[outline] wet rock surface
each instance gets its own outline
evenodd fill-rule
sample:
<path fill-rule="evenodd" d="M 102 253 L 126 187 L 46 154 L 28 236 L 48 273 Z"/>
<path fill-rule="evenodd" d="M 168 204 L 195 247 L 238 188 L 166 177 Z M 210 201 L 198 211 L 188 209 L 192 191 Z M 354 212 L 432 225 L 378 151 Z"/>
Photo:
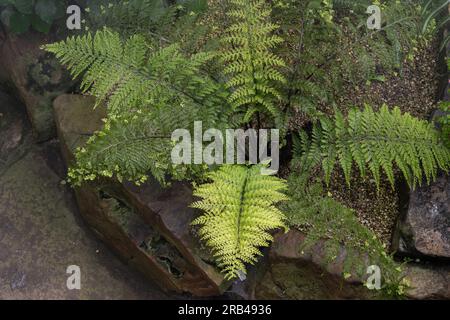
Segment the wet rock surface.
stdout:
<path fill-rule="evenodd" d="M 250 297 L 260 299 L 287 299 L 291 300 L 314 299 L 371 299 L 386 298 L 375 291 L 371 291 L 362 286 L 365 280 L 362 276 L 354 275 L 346 279 L 342 276 L 344 269 L 344 261 L 346 254 L 345 247 L 342 247 L 340 254 L 334 262 L 330 263 L 325 259 L 323 245 L 320 241 L 311 248 L 303 252 L 300 248 L 305 238 L 304 234 L 298 231 L 292 230 L 286 234 L 277 233 L 273 245 L 270 249 L 264 270 L 258 277 L 250 280 L 256 285 L 252 288 L 248 283 L 245 291 Z M 409 299 L 450 299 L 450 265 L 443 263 L 439 264 L 429 263 L 408 263 L 402 266 L 408 286 L 405 292 L 405 297 Z"/>
<path fill-rule="evenodd" d="M 151 283 L 144 281 L 143 277 L 118 260 L 86 227 L 80 218 L 72 192 L 68 187 L 61 183 L 64 173 L 57 140 L 38 145 L 32 143 L 31 131 L 24 114 L 20 112 L 21 104 L 0 92 L 0 268 L 0 299 L 165 299 L 169 297 Z M 66 272 L 69 265 L 78 265 L 81 270 L 81 290 L 68 290 L 66 283 L 69 276 Z"/>
<path fill-rule="evenodd" d="M 7 168 L 8 163 L 12 162 L 19 158 L 25 152 L 24 148 L 20 148 L 28 137 L 30 129 L 25 118 L 24 112 L 22 112 L 20 103 L 15 100 L 7 94 L 1 91 L 0 92 L 0 168 Z M 29 145 L 25 143 L 25 148 Z"/>
<path fill-rule="evenodd" d="M 74 86 L 67 71 L 61 66 L 53 55 L 47 53 L 41 49 L 42 45 L 56 41 L 57 37 L 53 35 L 44 35 L 39 33 L 31 32 L 19 36 L 8 33 L 3 34 L 3 42 L 0 48 L 0 81 L 13 88 L 17 97 L 19 97 L 25 106 L 32 129 L 34 137 L 37 141 L 46 141 L 56 136 L 55 126 L 53 114 L 52 102 L 55 97 L 70 90 Z"/>
<path fill-rule="evenodd" d="M 287 299 L 291 300 L 306 299 L 369 299 L 375 297 L 374 293 L 362 286 L 363 280 L 356 277 L 351 277 L 345 280 L 342 276 L 343 270 L 343 258 L 346 256 L 344 247 L 339 257 L 332 263 L 327 263 L 324 257 L 324 252 L 321 242 L 302 253 L 300 249 L 305 237 L 303 233 L 295 230 L 292 230 L 286 234 L 277 234 L 274 242 L 269 251 L 269 256 L 267 264 L 267 270 L 261 281 L 257 285 L 255 289 L 255 297 L 258 299 Z"/>
<path fill-rule="evenodd" d="M 450 299 L 450 265 L 435 266 L 428 264 L 408 264 L 406 270 L 406 277 L 410 283 L 410 287 L 407 292 L 407 296 L 412 299 Z"/>
<path fill-rule="evenodd" d="M 419 187 L 417 190 L 411 192 L 408 210 L 403 218 L 399 221 L 399 225 L 395 248 L 398 253 L 411 257 L 421 257 L 450 259 L 450 176 L 442 175 L 434 182 L 428 186 Z"/>
<path fill-rule="evenodd" d="M 162 289 L 181 293 L 185 292 L 198 296 L 217 296 L 223 293 L 228 285 L 218 271 L 202 257 L 197 241 L 191 233 L 190 223 L 194 215 L 194 210 L 189 208 L 192 198 L 192 190 L 189 184 L 175 183 L 172 188 L 162 189 L 157 182 L 150 182 L 138 188 L 130 183 L 119 183 L 115 181 L 99 181 L 94 184 L 82 186 L 75 191 L 81 214 L 87 223 L 96 233 L 103 240 L 125 261 L 139 270 L 150 279 L 159 284 Z M 101 120 L 105 115 L 101 107 L 93 111 L 93 98 L 74 95 L 62 95 L 54 101 L 58 132 L 64 156 L 67 163 L 73 163 L 75 148 L 83 145 L 92 133 L 101 128 Z"/>

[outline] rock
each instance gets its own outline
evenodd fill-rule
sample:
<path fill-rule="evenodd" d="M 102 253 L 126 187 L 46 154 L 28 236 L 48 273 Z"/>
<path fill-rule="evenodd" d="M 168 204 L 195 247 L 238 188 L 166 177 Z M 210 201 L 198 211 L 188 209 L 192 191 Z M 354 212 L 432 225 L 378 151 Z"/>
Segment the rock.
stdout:
<path fill-rule="evenodd" d="M 410 283 L 410 287 L 406 292 L 406 296 L 411 299 L 450 299 L 450 266 L 445 267 L 414 264 L 408 264 L 406 268 L 406 277 Z"/>
<path fill-rule="evenodd" d="M 32 137 L 28 134 L 30 131 L 24 110 L 24 107 L 17 101 L 5 93 L 0 91 L 0 174 L 6 170 L 11 164 L 19 160 L 28 150 L 30 146 L 29 142 Z"/>
<path fill-rule="evenodd" d="M 23 141 L 27 127 L 24 115 L 20 110 L 23 106 L 5 93 L 0 91 L 0 135 L 2 138 L 0 141 L 0 159 L 3 159 L 15 150 Z"/>
<path fill-rule="evenodd" d="M 304 234 L 296 230 L 292 230 L 286 234 L 277 234 L 269 253 L 268 269 L 262 279 L 256 287 L 254 294 L 257 299 L 290 299 L 294 300 L 311 299 L 361 299 L 374 297 L 375 293 L 370 291 L 363 286 L 363 280 L 353 276 L 347 279 L 342 278 L 343 268 L 343 258 L 346 254 L 344 249 L 334 263 L 326 263 L 321 242 L 305 252 L 300 252 L 300 248 L 305 238 Z"/>
<path fill-rule="evenodd" d="M 411 192 L 408 209 L 405 215 L 399 221 L 394 243 L 394 249 L 400 254 L 410 257 L 450 258 L 450 176 L 442 175 L 434 182 L 428 186 L 422 186 Z"/>
<path fill-rule="evenodd" d="M 55 37 L 32 32 L 19 36 L 11 34 L 7 34 L 3 44 L 0 48 L 0 80 L 7 83 L 14 90 L 16 94 L 25 105 L 29 119 L 32 125 L 34 136 L 37 141 L 46 141 L 56 135 L 52 104 L 52 100 L 57 96 L 68 91 L 74 86 L 68 73 L 59 63 L 54 56 L 40 49 L 43 44 L 50 43 L 55 41 Z"/>
<path fill-rule="evenodd" d="M 163 189 L 154 181 L 140 187 L 127 183 L 122 184 L 116 181 L 99 181 L 99 182 L 77 188 L 75 192 L 81 214 L 89 226 L 125 261 L 139 270 L 165 290 L 190 293 L 196 296 L 216 296 L 222 294 L 228 285 L 215 267 L 211 265 L 200 248 L 196 238 L 190 233 L 190 224 L 194 215 L 194 210 L 188 207 L 192 200 L 192 189 L 187 183 L 175 183 L 172 188 Z M 102 126 L 101 119 L 105 117 L 104 109 L 98 108 L 93 112 L 93 98 L 74 95 L 63 95 L 54 100 L 54 105 L 59 139 L 67 163 L 74 163 L 74 148 L 83 145 L 88 137 Z"/>
<path fill-rule="evenodd" d="M 29 139 L 30 144 L 24 154 L 10 163 L 0 174 L 0 300 L 23 299 L 39 300 L 44 299 L 78 299 L 168 299 L 167 295 L 154 285 L 146 283 L 144 277 L 134 272 L 113 256 L 101 242 L 94 238 L 79 217 L 72 193 L 68 187 L 61 184 L 61 179 L 53 170 L 53 161 L 48 161 L 53 155 L 53 148 L 47 144 L 33 145 Z M 81 271 L 81 290 L 68 290 L 66 283 L 69 276 L 66 272 L 69 265 L 78 265 Z M 0 136 L 0 142 L 4 137 Z"/>

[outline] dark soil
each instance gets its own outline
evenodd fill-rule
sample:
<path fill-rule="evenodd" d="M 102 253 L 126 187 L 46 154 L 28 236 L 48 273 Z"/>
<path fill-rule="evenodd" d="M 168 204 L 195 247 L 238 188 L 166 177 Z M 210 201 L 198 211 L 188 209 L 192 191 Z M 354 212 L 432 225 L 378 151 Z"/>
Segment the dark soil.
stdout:
<path fill-rule="evenodd" d="M 440 66 L 438 50 L 438 45 L 436 44 L 425 46 L 417 51 L 412 61 L 406 60 L 401 69 L 395 74 L 389 75 L 385 75 L 385 82 L 375 81 L 366 86 L 356 87 L 352 86 L 344 89 L 345 93 L 341 101 L 343 105 L 358 106 L 362 106 L 367 103 L 376 108 L 386 104 L 390 107 L 399 107 L 402 112 L 407 112 L 416 117 L 423 119 L 427 119 L 435 108 L 439 97 L 440 71 Z"/>
<path fill-rule="evenodd" d="M 417 51 L 413 60 L 404 62 L 402 69 L 395 74 L 385 75 L 385 82 L 376 81 L 359 86 L 349 85 L 345 87 L 339 104 L 345 106 L 357 106 L 362 107 L 366 103 L 377 109 L 386 103 L 389 107 L 398 106 L 402 112 L 407 112 L 421 119 L 427 119 L 436 107 L 439 96 L 440 86 L 440 63 L 437 45 L 429 45 Z M 399 192 L 393 189 L 384 176 L 379 193 L 374 181 L 369 178 L 364 179 L 355 171 L 351 181 L 351 187 L 347 186 L 342 170 L 335 170 L 331 180 L 330 191 L 334 198 L 355 211 L 361 223 L 371 229 L 388 248 L 390 245 L 397 218 L 400 212 L 400 201 Z M 321 111 L 333 115 L 333 107 L 320 106 Z M 296 122 L 306 124 L 301 114 Z"/>

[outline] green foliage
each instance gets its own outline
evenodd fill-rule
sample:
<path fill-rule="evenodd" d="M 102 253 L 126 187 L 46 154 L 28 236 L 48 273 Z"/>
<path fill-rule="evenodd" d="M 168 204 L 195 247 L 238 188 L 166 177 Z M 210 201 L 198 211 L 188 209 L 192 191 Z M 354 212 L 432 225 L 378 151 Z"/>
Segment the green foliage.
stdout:
<path fill-rule="evenodd" d="M 201 175 L 206 168 L 202 166 L 177 166 L 172 164 L 171 157 L 171 150 L 173 146 L 171 139 L 172 132 L 180 127 L 185 128 L 192 126 L 193 121 L 201 116 L 193 105 L 187 106 L 178 105 L 171 108 L 170 112 L 163 109 L 159 109 L 152 112 L 138 111 L 128 115 L 110 116 L 103 129 L 92 136 L 84 147 L 76 151 L 76 165 L 69 169 L 69 181 L 74 185 L 78 186 L 87 181 L 92 181 L 100 177 L 116 177 L 119 181 L 126 180 L 140 184 L 146 181 L 148 172 L 164 186 L 167 182 L 167 174 L 171 174 L 170 179 L 175 180 L 189 179 Z M 175 118 L 172 114 L 180 115 Z"/>
<path fill-rule="evenodd" d="M 201 210 L 206 213 L 193 221 L 193 225 L 200 225 L 199 235 L 211 249 L 219 267 L 220 267 L 228 280 L 238 277 L 242 278 L 246 273 L 245 263 L 254 264 L 257 260 L 257 256 L 262 255 L 258 247 L 267 247 L 273 239 L 268 231 L 285 227 L 283 214 L 274 205 L 279 202 L 289 199 L 281 192 L 287 188 L 284 181 L 278 178 L 260 174 L 264 166 L 258 165 L 249 167 L 225 165 L 218 170 L 209 174 L 210 183 L 202 185 L 196 188 L 194 195 L 203 199 L 195 203 L 191 206 Z"/>
<path fill-rule="evenodd" d="M 305 248 L 323 239 L 330 263 L 335 260 L 342 245 L 348 246 L 345 273 L 362 272 L 366 262 L 382 266 L 386 290 L 392 294 L 401 293 L 400 271 L 374 234 L 360 224 L 352 211 L 324 194 L 322 183 L 310 179 L 313 166 L 323 166 L 327 182 L 337 162 L 342 168 L 349 183 L 354 163 L 364 176 L 369 170 L 379 188 L 382 170 L 394 186 L 394 166 L 400 169 L 411 187 L 434 178 L 438 169 L 449 170 L 450 151 L 444 145 L 438 133 L 429 125 L 395 109 L 390 112 L 386 106 L 376 113 L 369 106 L 363 111 L 351 110 L 346 118 L 348 106 L 341 104 L 342 88 L 349 85 L 358 86 L 399 68 L 404 60 L 423 41 L 429 41 L 435 34 L 437 24 L 434 6 L 407 5 L 398 1 L 383 3 L 383 30 L 375 32 L 366 31 L 367 1 L 297 0 L 230 0 L 216 4 L 223 12 L 212 12 L 203 0 L 169 1 L 155 0 L 101 1 L 89 6 L 90 27 L 93 32 L 44 47 L 68 67 L 74 78 L 81 78 L 81 92 L 96 96 L 97 107 L 108 108 L 106 123 L 76 154 L 77 163 L 68 172 L 74 186 L 102 177 L 130 180 L 138 184 L 144 182 L 150 174 L 163 184 L 172 179 L 188 179 L 201 175 L 208 169 L 203 166 L 175 166 L 170 158 L 172 132 L 179 128 L 191 129 L 195 121 L 204 121 L 204 127 L 221 129 L 233 127 L 235 118 L 249 127 L 267 125 L 259 120 L 274 120 L 280 128 L 293 110 L 308 113 L 307 121 L 320 119 L 314 127 L 311 138 L 301 132 L 300 152 L 294 160 L 304 163 L 301 174 L 293 173 L 289 182 L 292 200 L 283 207 L 292 225 L 308 232 Z M 274 205 L 289 198 L 283 194 L 287 184 L 279 178 L 261 175 L 262 166 L 232 166 L 226 165 L 207 175 L 211 182 L 197 187 L 194 194 L 202 199 L 191 206 L 205 212 L 192 223 L 199 227 L 199 235 L 211 249 L 218 265 L 229 279 L 245 276 L 247 264 L 255 263 L 262 247 L 268 246 L 273 239 L 269 231 L 285 226 L 285 215 Z M 324 117 L 322 110 L 336 107 L 334 120 Z"/>
<path fill-rule="evenodd" d="M 183 175 L 170 165 L 170 136 L 173 130 L 180 128 L 191 128 L 194 121 L 203 121 L 206 127 L 221 127 L 227 117 L 226 93 L 221 86 L 201 71 L 202 66 L 215 56 L 207 52 L 189 56 L 182 55 L 177 44 L 161 48 L 139 35 L 133 36 L 123 42 L 118 33 L 106 29 L 98 32 L 93 36 L 90 34 L 69 38 L 61 42 L 45 46 L 46 50 L 55 54 L 60 61 L 67 66 L 74 78 L 82 76 L 83 80 L 81 86 L 82 91 L 94 95 L 97 99 L 97 108 L 106 105 L 108 112 L 108 121 L 105 129 L 93 137 L 87 147 L 77 155 L 78 164 L 71 172 L 71 180 L 79 185 L 83 180 L 92 180 L 96 177 L 116 175 L 134 181 L 139 180 L 149 171 L 162 182 L 165 174 L 172 174 L 174 178 Z M 153 135 L 166 137 L 152 140 Z"/>
<path fill-rule="evenodd" d="M 391 111 L 384 105 L 379 112 L 374 112 L 371 107 L 367 106 L 361 111 L 355 109 L 350 111 L 346 120 L 341 112 L 337 111 L 333 120 L 325 117 L 320 118 L 320 124 L 314 127 L 311 141 L 303 131 L 301 135 L 305 156 L 311 164 L 321 163 L 325 174 L 327 183 L 337 162 L 342 168 L 349 185 L 353 163 L 355 162 L 363 177 L 366 173 L 368 167 L 378 187 L 380 183 L 380 171 L 383 171 L 394 188 L 394 164 L 401 170 L 410 187 L 414 188 L 417 184 L 421 184 L 425 175 L 427 183 L 435 178 L 438 168 L 448 172 L 450 165 L 450 150 L 444 146 L 437 131 L 429 123 L 417 119 L 408 114 L 402 114 L 398 108 Z"/>
<path fill-rule="evenodd" d="M 272 33 L 279 27 L 269 21 L 271 11 L 264 0 L 231 0 L 232 8 L 227 14 L 232 22 L 230 27 L 226 28 L 226 34 L 222 41 L 226 46 L 220 60 L 225 64 L 224 74 L 230 77 L 227 82 L 227 87 L 232 88 L 233 92 L 229 98 L 235 112 L 244 112 L 243 123 L 249 122 L 256 112 L 266 112 L 275 119 L 279 119 L 280 113 L 276 108 L 274 101 L 281 99 L 281 95 L 276 88 L 277 83 L 285 83 L 285 79 L 278 69 L 285 66 L 285 62 L 270 51 L 282 42 L 281 38 Z"/>
<path fill-rule="evenodd" d="M 387 253 L 385 247 L 374 233 L 360 223 L 353 211 L 336 201 L 324 192 L 321 181 L 313 179 L 307 171 L 302 170 L 302 174 L 295 172 L 289 177 L 289 194 L 292 200 L 285 203 L 282 208 L 291 226 L 305 232 L 306 238 L 299 250 L 304 252 L 322 240 L 326 263 L 331 264 L 341 257 L 345 247 L 345 255 L 343 263 L 343 275 L 355 275 L 364 278 L 368 265 L 378 265 L 382 270 L 382 291 L 389 296 L 401 296 L 405 287 L 405 283 L 402 278 L 401 266 L 393 260 L 392 256 Z"/>
<path fill-rule="evenodd" d="M 364 87 L 372 81 L 383 81 L 385 76 L 392 74 L 401 75 L 405 59 L 413 59 L 418 49 L 431 44 L 442 24 L 437 13 L 433 14 L 442 4 L 441 0 L 433 2 L 431 6 L 424 8 L 423 1 L 381 1 L 375 2 L 367 0 L 350 1 L 346 0 L 280 0 L 273 2 L 272 21 L 281 26 L 278 34 L 284 39 L 284 43 L 274 52 L 285 60 L 288 66 L 285 76 L 288 80 L 283 93 L 283 109 L 290 113 L 302 115 L 303 120 L 296 128 L 300 126 L 335 107 L 343 111 L 350 107 L 345 104 L 347 91 L 342 89 L 350 87 Z M 366 12 L 368 6 L 374 3 L 380 5 L 382 14 L 382 30 L 369 30 L 366 25 L 369 16 Z"/>
<path fill-rule="evenodd" d="M 437 122 L 440 128 L 441 135 L 445 145 L 449 150 L 450 148 L 450 102 L 448 101 L 444 101 L 446 102 L 441 102 L 440 107 L 440 109 L 443 113 L 443 115 L 438 117 Z"/>
<path fill-rule="evenodd" d="M 60 61 L 67 66 L 74 78 L 84 75 L 81 86 L 82 92 L 88 92 L 97 98 L 97 105 L 107 102 L 110 113 L 117 115 L 137 108 L 148 107 L 148 105 L 161 107 L 176 100 L 189 101 L 197 104 L 205 109 L 223 104 L 226 98 L 219 92 L 221 88 L 200 70 L 203 65 L 214 57 L 212 53 L 205 52 L 187 58 L 181 53 L 177 44 L 161 48 L 147 41 L 144 37 L 137 35 L 130 37 L 127 41 L 122 41 L 118 33 L 106 29 L 97 32 L 93 37 L 91 33 L 83 36 L 71 37 L 61 42 L 45 46 L 46 50 L 55 54 Z"/>
<path fill-rule="evenodd" d="M 31 28 L 39 32 L 48 33 L 54 21 L 64 16 L 67 6 L 67 1 L 61 0 L 0 0 L 0 13 L 1 21 L 15 33 L 20 34 L 26 32 Z"/>
<path fill-rule="evenodd" d="M 130 0 L 126 1 L 116 0 L 99 0 L 88 2 L 87 10 L 87 24 L 89 29 L 94 30 L 98 30 L 106 27 L 126 36 L 137 34 L 149 36 L 155 36 L 166 41 L 171 37 L 171 33 L 175 32 L 182 25 L 186 26 L 185 22 L 193 22 L 196 15 L 206 10 L 207 6 L 207 0 L 179 0 L 175 1 L 159 0 Z"/>

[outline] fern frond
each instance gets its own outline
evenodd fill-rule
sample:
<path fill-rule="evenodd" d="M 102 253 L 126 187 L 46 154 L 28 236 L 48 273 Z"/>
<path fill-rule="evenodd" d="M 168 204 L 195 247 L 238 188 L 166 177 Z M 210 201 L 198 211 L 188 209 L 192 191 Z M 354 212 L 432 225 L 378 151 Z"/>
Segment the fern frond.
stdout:
<path fill-rule="evenodd" d="M 224 165 L 218 170 L 210 174 L 211 183 L 202 185 L 196 188 L 194 195 L 203 199 L 191 205 L 205 212 L 202 216 L 193 221 L 193 225 L 200 225 L 199 236 L 210 247 L 219 267 L 228 279 L 239 277 L 246 273 L 245 263 L 254 264 L 261 253 L 258 248 L 268 246 L 273 239 L 268 231 L 279 228 L 285 228 L 284 215 L 275 206 L 277 202 L 288 200 L 282 192 L 286 189 L 286 182 L 276 177 L 261 174 L 262 165 L 249 167 L 234 165 Z"/>
<path fill-rule="evenodd" d="M 271 12 L 264 0 L 230 0 L 232 8 L 227 14 L 233 23 L 226 29 L 226 36 L 222 37 L 222 42 L 225 46 L 224 51 L 221 56 L 221 60 L 226 66 L 224 70 L 225 75 L 230 77 L 226 85 L 234 91 L 229 98 L 230 103 L 236 111 L 245 111 L 244 122 L 248 122 L 253 114 L 258 111 L 267 113 L 277 120 L 281 114 L 274 103 L 282 98 L 275 86 L 286 81 L 279 69 L 285 66 L 285 62 L 271 51 L 283 41 L 279 36 L 272 34 L 279 27 L 269 21 Z"/>
<path fill-rule="evenodd" d="M 430 123 L 412 117 L 409 113 L 403 114 L 397 107 L 391 111 L 384 105 L 379 112 L 374 112 L 371 107 L 367 106 L 361 111 L 355 109 L 350 111 L 346 120 L 340 111 L 336 111 L 334 121 L 327 118 L 322 118 L 319 125 L 315 126 L 312 134 L 311 143 L 305 147 L 308 151 L 303 155 L 313 163 L 321 163 L 325 174 L 326 181 L 329 182 L 331 174 L 337 162 L 342 168 L 348 184 L 350 183 L 352 166 L 355 162 L 362 175 L 366 176 L 366 169 L 368 167 L 379 189 L 381 172 L 385 173 L 390 183 L 394 188 L 394 164 L 401 170 L 408 184 L 412 188 L 421 183 L 425 177 L 428 183 L 435 178 L 438 169 L 448 171 L 450 167 L 450 151 L 442 142 L 439 134 Z"/>
<path fill-rule="evenodd" d="M 202 108 L 222 108 L 226 103 L 227 94 L 223 87 L 201 72 L 200 68 L 214 57 L 213 53 L 206 52 L 187 57 L 182 54 L 177 44 L 173 44 L 167 47 L 159 48 L 146 40 L 143 36 L 135 35 L 123 42 L 118 33 L 106 29 L 92 34 L 76 37 L 71 37 L 62 42 L 46 45 L 44 49 L 55 54 L 62 64 L 66 65 L 74 78 L 83 76 L 81 87 L 82 91 L 94 95 L 97 99 L 97 105 L 107 103 L 109 113 L 115 115 L 146 106 L 157 106 L 162 107 L 175 101 L 186 101 L 195 103 Z"/>
<path fill-rule="evenodd" d="M 176 105 L 169 110 L 159 109 L 148 113 L 140 111 L 133 113 L 110 117 L 106 122 L 104 128 L 92 136 L 84 147 L 76 151 L 76 163 L 69 171 L 69 180 L 74 185 L 80 185 L 86 181 L 92 181 L 100 177 L 110 178 L 114 176 L 120 180 L 128 180 L 139 184 L 147 179 L 149 173 L 164 186 L 169 175 L 173 180 L 189 179 L 197 173 L 201 173 L 205 167 L 199 166 L 174 166 L 171 159 L 171 152 L 173 145 L 171 138 L 172 132 L 179 128 L 192 129 L 194 121 L 201 116 L 194 106 Z M 178 118 L 172 115 L 179 114 Z"/>
<path fill-rule="evenodd" d="M 176 8 L 168 5 L 167 0 L 130 0 L 126 1 L 112 0 L 98 0 L 91 3 L 87 9 L 88 14 L 87 19 L 89 23 L 89 29 L 98 30 L 107 27 L 118 31 L 122 34 L 130 34 L 145 33 L 154 30 L 158 24 L 166 26 L 173 21 L 176 13 Z"/>

